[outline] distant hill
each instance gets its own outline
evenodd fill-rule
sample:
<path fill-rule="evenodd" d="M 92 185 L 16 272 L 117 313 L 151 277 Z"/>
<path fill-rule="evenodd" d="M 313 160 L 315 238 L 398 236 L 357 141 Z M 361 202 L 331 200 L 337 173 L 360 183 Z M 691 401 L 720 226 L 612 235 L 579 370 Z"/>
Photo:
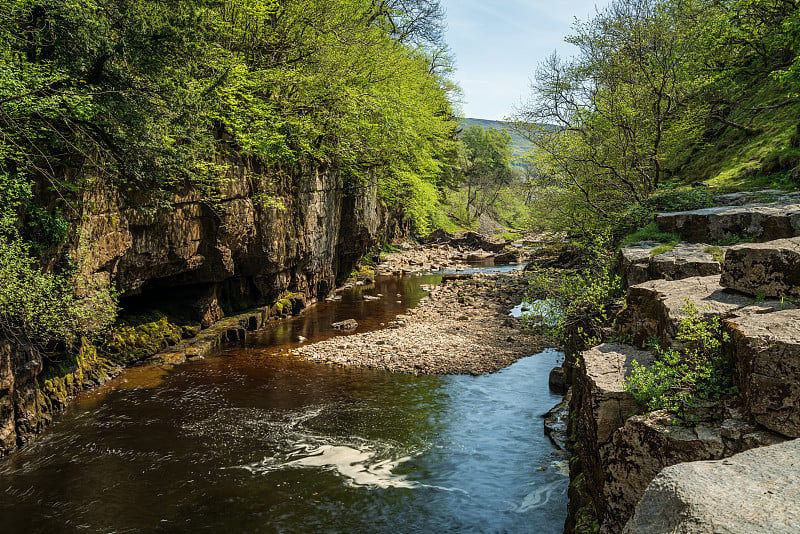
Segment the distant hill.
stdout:
<path fill-rule="evenodd" d="M 511 135 L 514 153 L 515 158 L 524 156 L 531 150 L 532 146 L 529 141 L 510 128 L 510 123 L 507 122 L 473 118 L 464 118 L 460 120 L 460 124 L 463 129 L 466 129 L 473 125 L 481 127 L 485 129 L 492 129 L 505 130 Z"/>

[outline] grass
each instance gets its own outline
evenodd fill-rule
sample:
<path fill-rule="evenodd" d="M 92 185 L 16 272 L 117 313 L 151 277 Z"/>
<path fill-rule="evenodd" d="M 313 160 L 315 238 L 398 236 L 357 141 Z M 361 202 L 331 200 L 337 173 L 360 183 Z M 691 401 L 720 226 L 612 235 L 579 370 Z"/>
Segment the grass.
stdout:
<path fill-rule="evenodd" d="M 709 246 L 703 251 L 709 254 L 713 257 L 715 261 L 719 262 L 720 264 L 724 263 L 724 251 L 718 246 Z"/>
<path fill-rule="evenodd" d="M 636 243 L 644 241 L 652 241 L 660 243 L 669 244 L 674 243 L 672 246 L 680 241 L 680 238 L 677 234 L 661 231 L 655 222 L 653 222 L 629 235 L 623 239 L 621 246 L 624 247 Z"/>
<path fill-rule="evenodd" d="M 675 247 L 678 243 L 678 241 L 672 241 L 672 242 L 658 246 L 654 248 L 649 252 L 651 257 L 666 253 L 667 252 L 671 252 Z"/>
<path fill-rule="evenodd" d="M 800 149 L 797 145 L 800 102 L 764 111 L 757 114 L 741 110 L 729 117 L 732 121 L 747 125 L 751 130 L 747 132 L 731 127 L 721 127 L 709 136 L 710 140 L 703 146 L 686 156 L 686 164 L 681 168 L 678 176 L 683 182 L 704 181 L 717 192 L 734 192 L 764 188 L 790 190 L 798 189 L 800 185 L 791 179 L 791 172 L 800 165 Z M 768 105 L 785 99 L 785 91 L 773 83 L 765 83 L 741 109 Z"/>

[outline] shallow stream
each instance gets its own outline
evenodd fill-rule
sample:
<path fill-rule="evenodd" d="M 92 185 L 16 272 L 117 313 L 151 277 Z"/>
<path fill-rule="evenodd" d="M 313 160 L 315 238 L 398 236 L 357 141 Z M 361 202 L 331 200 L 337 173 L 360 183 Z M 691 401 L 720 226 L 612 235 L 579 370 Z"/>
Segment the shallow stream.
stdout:
<path fill-rule="evenodd" d="M 566 478 L 563 458 L 543 433 L 542 415 L 561 399 L 547 391 L 548 371 L 563 358 L 556 350 L 533 355 L 495 374 L 480 376 L 415 376 L 334 367 L 302 361 L 284 354 L 302 336 L 312 341 L 335 335 L 330 323 L 355 317 L 361 331 L 380 327 L 424 297 L 423 285 L 438 282 L 438 277 L 381 278 L 375 286 L 345 293 L 341 302 L 319 304 L 299 317 L 271 325 L 245 346 L 229 347 L 217 357 L 167 370 L 152 367 L 132 368 L 106 386 L 85 394 L 38 440 L 0 462 L 0 533 L 69 532 L 282 532 L 561 533 L 566 512 Z M 364 301 L 361 294 L 382 295 L 380 300 Z"/>

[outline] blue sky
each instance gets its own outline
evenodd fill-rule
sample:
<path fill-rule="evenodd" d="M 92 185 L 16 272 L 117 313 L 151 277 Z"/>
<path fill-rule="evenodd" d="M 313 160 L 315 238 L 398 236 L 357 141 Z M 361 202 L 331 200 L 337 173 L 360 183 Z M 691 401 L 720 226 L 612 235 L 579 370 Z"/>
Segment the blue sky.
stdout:
<path fill-rule="evenodd" d="M 562 40 L 569 34 L 575 17 L 584 21 L 595 13 L 595 6 L 602 8 L 608 0 L 440 0 L 447 13 L 447 41 L 455 54 L 457 70 L 455 77 L 464 92 L 463 114 L 467 117 L 500 120 L 512 113 L 512 107 L 529 96 L 529 82 L 537 65 L 555 50 L 564 56 L 572 55 L 574 48 Z"/>

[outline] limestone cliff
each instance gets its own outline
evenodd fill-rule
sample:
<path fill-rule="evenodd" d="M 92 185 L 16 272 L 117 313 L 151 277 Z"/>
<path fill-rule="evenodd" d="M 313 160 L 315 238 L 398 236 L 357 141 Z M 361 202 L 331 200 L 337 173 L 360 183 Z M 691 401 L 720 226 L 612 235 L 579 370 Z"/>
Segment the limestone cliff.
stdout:
<path fill-rule="evenodd" d="M 269 305 L 290 294 L 297 307 L 328 295 L 368 249 L 382 241 L 390 230 L 390 215 L 378 198 L 377 187 L 366 178 L 362 184 L 346 186 L 334 169 L 307 168 L 291 173 L 269 174 L 252 161 L 240 160 L 230 167 L 220 189 L 209 194 L 196 187 L 176 188 L 167 200 L 136 193 L 122 193 L 98 186 L 78 199 L 71 243 L 60 255 L 70 257 L 84 285 L 117 288 L 123 312 L 135 313 L 158 310 L 207 327 L 230 313 L 260 305 Z M 108 378 L 117 364 L 131 361 L 124 353 L 111 362 L 83 346 L 72 355 L 52 354 L 47 358 L 21 343 L 4 342 L 0 347 L 0 455 L 26 441 L 46 426 L 53 412 L 63 408 L 67 398 Z M 163 323 L 147 341 L 156 349 L 176 342 L 174 327 Z"/>

